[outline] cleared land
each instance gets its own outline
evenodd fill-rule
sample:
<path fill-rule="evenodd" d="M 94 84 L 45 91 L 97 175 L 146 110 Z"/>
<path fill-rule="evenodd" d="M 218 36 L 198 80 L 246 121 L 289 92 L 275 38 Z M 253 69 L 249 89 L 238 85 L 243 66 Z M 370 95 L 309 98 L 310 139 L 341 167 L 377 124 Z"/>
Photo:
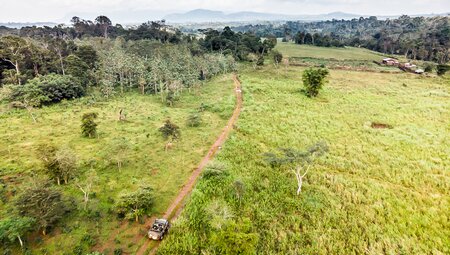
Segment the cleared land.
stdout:
<path fill-rule="evenodd" d="M 329 82 L 318 98 L 310 100 L 300 92 L 303 67 L 289 67 L 287 71 L 267 66 L 259 70 L 247 69 L 240 73 L 244 96 L 244 107 L 234 133 L 224 146 L 215 163 L 210 167 L 216 175 L 208 174 L 201 179 L 181 217 L 175 222 L 170 234 L 160 247 L 157 254 L 210 254 L 231 252 L 226 247 L 246 253 L 267 254 L 449 254 L 450 230 L 448 211 L 450 207 L 450 122 L 450 78 L 432 78 L 403 73 L 395 74 L 331 70 Z M 282 148 L 304 149 L 318 141 L 327 141 L 331 151 L 326 156 L 318 160 L 305 178 L 302 193 L 296 197 L 297 182 L 293 173 L 268 166 L 263 159 L 264 153 Z M 217 174 L 217 169 L 227 174 Z"/>
<path fill-rule="evenodd" d="M 133 94 L 128 94 L 106 101 L 98 101 L 90 97 L 33 110 L 39 122 L 35 124 L 25 110 L 9 110 L 5 104 L 0 107 L 0 178 L 3 184 L 1 191 L 6 197 L 0 205 L 0 217 L 6 216 L 11 206 L 9 202 L 10 194 L 17 191 L 17 184 L 30 184 L 30 179 L 23 176 L 35 174 L 42 168 L 41 163 L 36 154 L 36 147 L 43 143 L 52 143 L 59 146 L 70 146 L 78 156 L 81 182 L 86 178 L 85 173 L 92 168 L 98 174 L 98 181 L 94 186 L 94 192 L 86 212 L 81 208 L 70 215 L 45 237 L 26 241 L 35 241 L 34 251 L 49 254 L 71 254 L 81 249 L 83 254 L 96 244 L 106 242 L 112 232 L 121 225 L 114 211 L 114 202 L 120 192 L 134 190 L 141 183 L 151 184 L 155 192 L 155 205 L 150 215 L 161 216 L 171 201 L 175 198 L 185 181 L 220 133 L 234 109 L 235 101 L 231 76 L 226 76 L 214 79 L 197 91 L 184 92 L 180 100 L 172 107 L 164 107 L 158 96 Z M 124 252 L 133 252 L 137 247 L 135 236 L 141 237 L 144 233 L 135 233 L 135 222 L 116 237 L 113 247 L 108 247 L 107 253 L 121 247 Z M 158 130 L 167 117 L 181 127 L 181 140 L 174 143 L 174 147 L 167 152 L 163 151 L 166 144 Z M 92 111 L 99 113 L 98 121 L 99 139 L 83 139 L 80 134 L 81 114 Z M 119 169 L 114 161 L 117 155 L 111 149 L 117 139 L 125 139 L 130 145 L 123 168 Z M 187 127 L 186 120 L 190 113 L 197 110 L 203 102 L 205 110 L 203 114 L 203 124 L 197 128 Z M 68 186 L 59 187 L 67 197 L 72 197 L 81 203 L 82 195 L 71 180 Z M 124 108 L 128 119 L 124 123 L 117 120 L 119 110 Z"/>
<path fill-rule="evenodd" d="M 308 45 L 300 45 L 292 43 L 288 43 L 278 42 L 278 43 L 275 49 L 281 52 L 285 58 L 289 59 L 289 60 L 292 65 L 308 66 L 319 66 L 324 65 L 333 69 L 342 69 L 362 71 L 370 71 L 396 73 L 401 72 L 398 68 L 394 67 L 381 66 L 374 63 L 374 61 L 379 62 L 388 55 L 362 48 L 348 47 L 337 48 L 335 47 L 320 47 Z M 395 57 L 404 62 L 408 61 L 402 56 L 396 55 Z M 415 64 L 420 66 L 424 63 L 419 61 L 414 61 Z"/>

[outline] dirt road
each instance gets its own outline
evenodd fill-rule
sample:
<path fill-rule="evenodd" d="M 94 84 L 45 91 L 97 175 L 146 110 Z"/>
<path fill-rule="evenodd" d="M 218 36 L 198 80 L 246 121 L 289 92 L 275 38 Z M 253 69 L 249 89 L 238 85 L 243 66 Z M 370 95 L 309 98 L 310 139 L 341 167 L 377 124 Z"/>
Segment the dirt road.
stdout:
<path fill-rule="evenodd" d="M 233 75 L 233 79 L 235 87 L 236 105 L 233 113 L 227 124 L 220 135 L 210 149 L 207 154 L 198 165 L 182 188 L 177 196 L 170 205 L 164 214 L 164 218 L 174 221 L 180 214 L 183 208 L 185 199 L 190 193 L 194 187 L 198 178 L 202 172 L 204 168 L 215 155 L 227 138 L 239 116 L 243 103 L 241 88 L 241 84 L 237 76 L 238 75 Z M 142 235 L 140 231 L 137 231 L 134 240 L 135 243 L 140 243 L 145 240 L 136 253 L 138 255 L 142 255 L 146 253 L 152 243 L 154 243 L 149 254 L 155 254 L 160 242 L 150 240 L 146 235 Z M 106 248 L 111 247 L 114 241 L 115 236 L 128 228 L 128 223 L 123 223 L 110 237 L 110 239 L 99 249 L 102 253 Z M 152 217 L 147 219 L 144 225 L 145 226 L 144 230 L 148 229 L 156 217 Z"/>
<path fill-rule="evenodd" d="M 204 168 L 208 163 L 215 155 L 227 138 L 238 118 L 242 108 L 243 102 L 242 94 L 241 89 L 241 84 L 237 76 L 238 75 L 233 75 L 233 79 L 235 87 L 236 105 L 233 114 L 229 120 L 226 126 L 220 135 L 210 149 L 207 154 L 202 160 L 195 171 L 193 172 L 188 180 L 181 190 L 178 195 L 171 204 L 165 213 L 163 217 L 172 221 L 176 220 L 176 219 L 180 214 L 182 210 L 184 205 L 183 203 L 185 199 L 190 193 L 194 187 L 195 183 L 202 172 Z M 136 255 L 143 255 L 147 250 L 152 242 L 155 242 L 153 247 L 149 253 L 150 254 L 155 254 L 160 242 L 152 241 L 145 236 L 144 237 L 145 241 L 143 245 L 137 251 Z M 147 228 L 152 224 L 153 218 L 145 224 Z"/>

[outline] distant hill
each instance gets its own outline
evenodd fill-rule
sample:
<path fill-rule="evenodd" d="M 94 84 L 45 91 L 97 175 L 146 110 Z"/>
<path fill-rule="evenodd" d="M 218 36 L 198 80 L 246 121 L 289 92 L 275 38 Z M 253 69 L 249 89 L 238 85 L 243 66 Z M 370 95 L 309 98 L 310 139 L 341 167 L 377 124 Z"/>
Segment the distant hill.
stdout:
<path fill-rule="evenodd" d="M 335 12 L 327 14 L 315 15 L 291 15 L 267 13 L 253 12 L 238 12 L 226 14 L 226 13 L 219 11 L 215 11 L 203 9 L 198 9 L 183 13 L 178 13 L 166 15 L 164 18 L 167 21 L 173 23 L 181 23 L 192 22 L 196 23 L 205 22 L 219 22 L 242 21 L 253 21 L 257 20 L 266 21 L 289 20 L 303 20 L 308 21 L 319 20 L 342 19 L 349 19 L 358 18 L 364 15 L 362 15 L 345 13 L 341 12 Z"/>
<path fill-rule="evenodd" d="M 28 22 L 24 23 L 20 22 L 8 22 L 6 23 L 0 23 L 0 26 L 3 26 L 11 28 L 20 28 L 29 26 L 33 26 L 40 27 L 47 26 L 52 27 L 57 25 L 57 23 L 51 22 Z"/>

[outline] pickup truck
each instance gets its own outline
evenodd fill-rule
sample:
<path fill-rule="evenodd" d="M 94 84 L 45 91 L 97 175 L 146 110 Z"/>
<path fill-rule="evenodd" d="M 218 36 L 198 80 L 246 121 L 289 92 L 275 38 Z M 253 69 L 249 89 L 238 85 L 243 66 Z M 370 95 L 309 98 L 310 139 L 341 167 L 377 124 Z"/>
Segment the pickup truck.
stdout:
<path fill-rule="evenodd" d="M 170 224 L 168 220 L 164 219 L 156 219 L 152 225 L 148 232 L 148 236 L 150 239 L 157 240 L 161 240 L 163 239 L 165 234 L 167 233 L 170 226 Z"/>

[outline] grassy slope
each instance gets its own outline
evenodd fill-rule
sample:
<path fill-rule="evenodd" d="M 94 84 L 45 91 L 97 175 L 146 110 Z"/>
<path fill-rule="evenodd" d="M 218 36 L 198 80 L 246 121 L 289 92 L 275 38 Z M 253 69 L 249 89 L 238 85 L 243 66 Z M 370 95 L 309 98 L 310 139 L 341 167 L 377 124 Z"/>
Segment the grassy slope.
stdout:
<path fill-rule="evenodd" d="M 118 194 L 125 190 L 133 190 L 141 183 L 152 184 L 156 194 L 153 214 L 162 214 L 172 200 L 177 194 L 187 177 L 207 151 L 225 124 L 234 107 L 233 84 L 230 77 L 224 76 L 207 83 L 200 91 L 184 94 L 181 100 L 172 108 L 162 106 L 158 97 L 129 94 L 104 102 L 91 105 L 87 104 L 88 98 L 59 104 L 34 110 L 39 122 L 34 124 L 26 111 L 21 110 L 9 111 L 4 104 L 0 111 L 0 178 L 7 179 L 7 191 L 19 190 L 18 183 L 30 183 L 28 177 L 42 168 L 34 150 L 39 143 L 52 143 L 62 146 L 70 146 L 76 153 L 80 162 L 81 179 L 92 164 L 100 180 L 94 189 L 96 197 L 92 200 L 90 208 L 101 213 L 102 219 L 89 221 L 79 213 L 73 213 L 61 224 L 61 228 L 50 234 L 42 244 L 33 249 L 44 248 L 51 254 L 55 254 L 62 250 L 70 254 L 73 248 L 80 243 L 80 239 L 87 233 L 104 241 L 118 224 L 114 214 L 107 211 L 114 206 L 110 199 L 116 199 Z M 165 142 L 157 130 L 168 117 L 181 127 L 182 137 L 170 152 L 164 153 Z M 113 140 L 122 137 L 127 138 L 132 146 L 124 166 L 120 171 L 110 158 L 114 156 L 108 149 Z M 99 112 L 98 125 L 99 139 L 88 139 L 80 137 L 80 120 L 82 113 L 92 111 Z M 198 128 L 185 127 L 188 114 L 199 107 L 202 102 L 211 107 L 203 115 L 204 124 Z M 72 184 L 60 187 L 68 196 L 73 196 L 81 205 L 82 193 Z M 117 121 L 118 110 L 124 108 L 127 115 L 127 121 L 123 123 Z M 6 216 L 11 205 L 7 202 L 0 205 L 0 217 Z M 132 236 L 121 236 L 121 241 L 132 249 L 134 244 L 128 239 Z"/>
<path fill-rule="evenodd" d="M 449 254 L 450 230 L 448 211 L 450 204 L 450 141 L 449 79 L 427 78 L 409 74 L 389 74 L 342 71 L 331 71 L 330 81 L 317 99 L 309 99 L 300 93 L 302 68 L 290 67 L 287 73 L 267 67 L 258 71 L 248 70 L 241 74 L 245 96 L 244 109 L 237 126 L 237 130 L 225 145 L 217 160 L 229 165 L 230 176 L 224 185 L 212 184 L 202 179 L 194 194 L 204 193 L 208 196 L 206 208 L 219 204 L 221 209 L 209 210 L 207 218 L 213 227 L 224 218 L 222 211 L 228 211 L 233 221 L 241 222 L 243 218 L 250 218 L 253 230 L 258 236 L 257 254 L 395 254 Z M 283 147 L 304 148 L 320 140 L 326 140 L 330 147 L 328 156 L 318 161 L 306 178 L 301 195 L 296 197 L 296 182 L 292 173 L 270 168 L 263 163 L 262 154 Z M 176 223 L 172 234 L 159 250 L 160 254 L 182 253 L 186 251 L 212 251 L 211 237 L 220 227 L 203 237 L 191 234 L 187 221 L 190 204 L 181 219 Z M 242 203 L 236 203 L 232 184 L 237 179 L 245 183 L 245 194 Z M 390 124 L 394 129 L 372 129 L 369 124 L 373 121 Z M 213 185 L 218 185 L 222 188 L 216 192 L 209 191 Z"/>
<path fill-rule="evenodd" d="M 359 60 L 380 61 L 381 58 L 383 58 L 383 54 L 362 48 L 358 48 L 350 47 L 341 48 L 329 47 L 331 48 L 313 46 L 309 45 L 297 45 L 293 43 L 288 43 L 278 42 L 276 49 L 282 53 L 286 57 L 299 57 L 320 58 L 325 59 L 348 60 Z"/>

